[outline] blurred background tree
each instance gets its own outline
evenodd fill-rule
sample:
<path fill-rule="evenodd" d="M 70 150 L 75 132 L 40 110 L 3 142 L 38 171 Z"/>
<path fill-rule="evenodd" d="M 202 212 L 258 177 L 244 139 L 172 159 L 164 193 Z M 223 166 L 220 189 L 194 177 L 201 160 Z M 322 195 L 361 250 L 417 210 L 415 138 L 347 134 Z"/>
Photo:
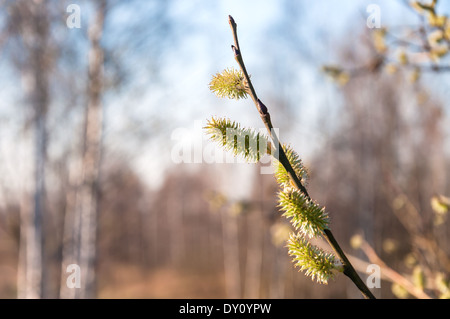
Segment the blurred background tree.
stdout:
<path fill-rule="evenodd" d="M 353 258 L 370 263 L 370 256 L 350 245 L 351 236 L 358 233 L 384 263 L 420 288 L 420 273 L 427 279 L 422 290 L 432 297 L 440 297 L 448 288 L 449 252 L 446 244 L 449 234 L 445 195 L 449 196 L 448 84 L 445 49 L 449 42 L 441 18 L 450 12 L 447 2 L 437 1 L 433 18 L 432 10 L 415 7 L 404 1 L 316 1 L 306 4 L 299 1 L 219 1 L 107 1 L 101 38 L 97 43 L 87 31 L 94 25 L 99 6 L 87 1 L 78 1 L 81 11 L 81 28 L 68 29 L 66 22 L 70 1 L 1 1 L 0 120 L 0 297 L 74 297 L 66 286 L 67 244 L 72 232 L 80 230 L 73 219 L 82 175 L 81 165 L 85 138 L 86 110 L 93 90 L 88 53 L 95 46 L 102 51 L 101 130 L 101 163 L 95 182 L 98 193 L 98 212 L 95 287 L 88 296 L 100 297 L 187 298 L 197 297 L 304 298 L 359 297 L 359 291 L 337 280 L 326 287 L 316 285 L 293 268 L 285 243 L 287 227 L 276 206 L 276 183 L 271 175 L 260 175 L 261 166 L 219 163 L 175 163 L 170 153 L 178 141 L 172 133 L 178 128 L 184 128 L 184 145 L 193 151 L 209 147 L 195 123 L 212 115 L 229 116 L 248 126 L 261 126 L 248 101 L 234 103 L 218 100 L 207 90 L 211 75 L 234 63 L 228 47 L 232 42 L 226 21 L 229 13 L 240 21 L 247 66 L 273 112 L 274 123 L 282 123 L 279 136 L 298 150 L 310 172 L 310 194 L 330 211 L 337 237 Z M 382 30 L 368 29 L 366 6 L 374 3 L 380 6 Z M 377 292 L 379 297 L 398 297 L 402 291 L 384 280 Z M 345 87 L 328 81 L 321 70 L 325 64 L 337 70 Z"/>

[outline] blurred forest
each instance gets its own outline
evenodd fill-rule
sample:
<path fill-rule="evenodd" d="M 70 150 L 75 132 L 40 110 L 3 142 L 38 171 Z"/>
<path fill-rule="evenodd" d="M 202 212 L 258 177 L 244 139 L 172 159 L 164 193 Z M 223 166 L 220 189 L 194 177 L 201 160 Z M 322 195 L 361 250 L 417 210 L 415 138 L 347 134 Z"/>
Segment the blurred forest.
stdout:
<path fill-rule="evenodd" d="M 429 32 L 429 24 L 404 1 L 342 1 L 337 14 L 335 1 L 268 1 L 264 2 L 152 0 L 106 1 L 5 0 L 0 2 L 0 97 L 0 298 L 361 298 L 357 289 L 341 274 L 327 285 L 319 285 L 294 268 L 285 246 L 290 225 L 277 209 L 277 186 L 273 175 L 260 173 L 263 164 L 208 163 L 204 160 L 178 164 L 173 157 L 176 130 L 184 127 L 187 149 L 208 145 L 195 123 L 220 114 L 256 127 L 262 127 L 250 101 L 230 102 L 216 99 L 207 89 L 212 74 L 234 64 L 227 16 L 231 13 L 238 22 L 251 78 L 271 111 L 273 124 L 280 129 L 281 140 L 295 146 L 309 170 L 308 189 L 312 197 L 328 209 L 334 234 L 365 280 L 367 263 L 382 263 L 383 282 L 373 294 L 382 298 L 449 297 L 450 259 L 448 212 L 450 206 L 449 93 L 445 54 L 426 72 L 406 63 L 396 68 L 383 57 L 384 66 L 375 68 L 373 63 L 342 83 L 330 82 L 321 67 L 334 62 L 338 76 L 374 61 L 373 30 L 366 25 L 368 3 L 380 4 L 383 25 L 395 21 L 394 30 L 402 25 Z M 81 288 L 67 287 L 68 265 L 80 265 Z M 442 0 L 436 10 L 450 13 L 450 5 Z M 403 39 L 394 39 L 386 45 L 402 43 Z"/>

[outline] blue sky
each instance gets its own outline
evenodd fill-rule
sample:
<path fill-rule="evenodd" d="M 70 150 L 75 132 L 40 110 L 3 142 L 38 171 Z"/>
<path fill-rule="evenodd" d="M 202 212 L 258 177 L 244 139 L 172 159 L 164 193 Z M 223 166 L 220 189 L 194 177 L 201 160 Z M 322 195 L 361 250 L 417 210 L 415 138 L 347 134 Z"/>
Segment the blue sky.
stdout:
<path fill-rule="evenodd" d="M 232 15 L 237 23 L 240 42 L 249 72 L 251 73 L 258 93 L 262 100 L 266 101 L 275 95 L 278 88 L 271 85 L 272 75 L 268 73 L 266 65 L 272 63 L 273 55 L 268 55 L 268 51 L 274 51 L 273 47 L 280 46 L 275 56 L 298 68 L 302 74 L 288 85 L 295 85 L 300 88 L 299 98 L 303 105 L 295 105 L 301 118 L 314 119 L 325 114 L 333 117 L 333 111 L 324 112 L 330 105 L 336 103 L 335 86 L 326 80 L 318 70 L 323 63 L 336 61 L 336 55 L 332 45 L 350 30 L 365 28 L 366 6 L 375 3 L 380 5 L 383 20 L 398 20 L 398 13 L 404 7 L 385 1 L 335 1 L 323 0 L 311 2 L 300 1 L 299 19 L 293 26 L 292 33 L 299 33 L 304 42 L 299 45 L 314 58 L 300 58 L 285 50 L 271 28 L 282 22 L 284 13 L 280 5 L 281 1 L 218 1 L 215 5 L 201 6 L 202 1 L 180 1 L 172 13 L 173 19 L 179 22 L 182 28 L 184 23 L 198 32 L 186 35 L 177 43 L 177 47 L 169 54 L 170 62 L 165 70 L 168 79 L 165 92 L 150 93 L 148 105 L 155 104 L 152 100 L 156 98 L 168 104 L 170 121 L 174 126 L 192 129 L 194 121 L 204 121 L 212 115 L 219 115 L 229 117 L 245 125 L 260 128 L 262 124 L 250 100 L 237 102 L 218 99 L 208 91 L 207 85 L 213 74 L 227 67 L 236 67 L 230 47 L 233 41 L 227 19 L 228 14 Z M 303 154 L 307 157 L 317 148 L 321 146 L 323 134 L 316 134 L 315 120 L 306 120 L 299 131 L 294 132 L 296 138 L 289 141 L 303 150 Z M 160 157 L 153 157 L 156 149 L 147 148 L 149 154 L 140 161 L 140 169 L 149 173 L 154 181 L 155 166 L 148 164 L 152 161 L 159 165 L 167 161 L 167 155 Z M 277 119 L 276 109 L 272 109 L 272 118 Z M 281 128 L 281 135 L 290 136 Z M 146 102 L 140 107 L 146 109 Z"/>

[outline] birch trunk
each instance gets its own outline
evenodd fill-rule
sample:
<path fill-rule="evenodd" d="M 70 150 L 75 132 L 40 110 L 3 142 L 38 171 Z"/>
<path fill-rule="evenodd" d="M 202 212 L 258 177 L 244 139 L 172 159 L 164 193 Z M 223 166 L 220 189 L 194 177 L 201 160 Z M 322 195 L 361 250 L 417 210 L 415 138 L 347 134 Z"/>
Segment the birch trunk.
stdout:
<path fill-rule="evenodd" d="M 29 58 L 23 69 L 24 88 L 33 112 L 34 145 L 33 207 L 30 209 L 21 209 L 21 237 L 19 265 L 21 272 L 18 282 L 22 286 L 18 288 L 20 298 L 44 298 L 45 269 L 44 264 L 44 245 L 43 222 L 45 207 L 45 174 L 47 143 L 47 131 L 46 124 L 49 95 L 49 88 L 48 77 L 50 58 L 48 50 L 49 28 L 49 20 L 46 1 L 30 3 L 28 8 L 24 7 L 24 3 L 18 3 L 18 9 L 23 18 L 18 27 Z"/>
<path fill-rule="evenodd" d="M 85 134 L 85 139 L 83 159 L 83 180 L 78 198 L 80 205 L 80 251 L 79 256 L 82 280 L 78 298 L 94 298 L 96 294 L 96 275 L 97 239 L 98 209 L 99 173 L 101 154 L 102 128 L 102 104 L 101 100 L 103 87 L 103 74 L 104 52 L 100 44 L 103 29 L 106 6 L 106 0 L 101 0 L 99 6 L 95 20 L 89 29 L 89 38 L 91 45 L 89 53 L 89 70 L 88 93 L 88 102 L 86 111 Z"/>

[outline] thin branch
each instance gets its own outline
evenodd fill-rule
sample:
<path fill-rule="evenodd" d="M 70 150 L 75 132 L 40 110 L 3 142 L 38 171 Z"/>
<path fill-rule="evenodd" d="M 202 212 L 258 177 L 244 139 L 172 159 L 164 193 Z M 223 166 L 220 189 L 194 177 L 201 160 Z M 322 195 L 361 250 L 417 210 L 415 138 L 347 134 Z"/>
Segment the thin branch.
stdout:
<path fill-rule="evenodd" d="M 240 50 L 237 34 L 237 25 L 232 17 L 229 15 L 229 21 L 232 31 L 234 40 L 234 44 L 232 47 L 236 60 L 244 75 L 249 91 L 251 97 L 274 144 L 275 150 L 279 155 L 279 161 L 286 170 L 289 176 L 299 190 L 309 199 L 311 199 L 306 189 L 299 179 L 289 161 L 274 129 L 270 119 L 270 115 L 267 108 L 258 98 L 244 64 L 241 49 Z M 366 299 L 375 299 L 374 296 L 359 276 L 338 243 L 329 229 L 325 229 L 322 234 L 342 262 L 344 270 L 343 273 L 351 279 Z"/>
<path fill-rule="evenodd" d="M 409 280 L 400 274 L 395 271 L 384 263 L 376 253 L 374 249 L 365 241 L 363 240 L 361 248 L 367 256 L 371 263 L 377 264 L 383 271 L 383 275 L 391 281 L 400 285 L 406 289 L 410 294 L 418 298 L 423 299 L 432 299 L 432 297 L 427 294 L 421 289 L 417 287 Z"/>

